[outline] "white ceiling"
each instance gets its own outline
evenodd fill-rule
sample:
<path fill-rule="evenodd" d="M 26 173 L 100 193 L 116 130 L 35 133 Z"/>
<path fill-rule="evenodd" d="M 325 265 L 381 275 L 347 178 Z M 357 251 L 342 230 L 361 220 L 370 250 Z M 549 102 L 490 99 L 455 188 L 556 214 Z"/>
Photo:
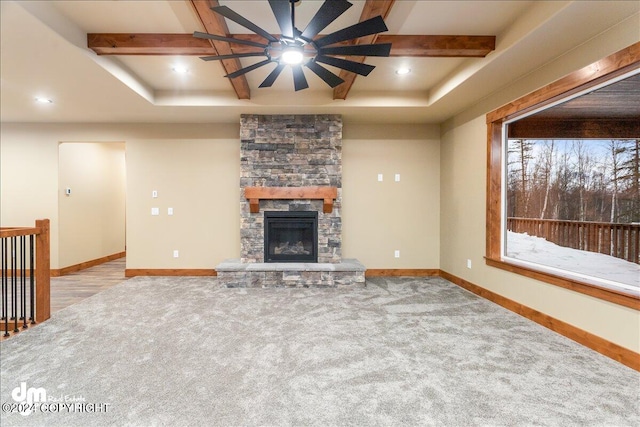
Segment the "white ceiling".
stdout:
<path fill-rule="evenodd" d="M 290 113 L 309 114 L 328 113 L 341 114 L 351 122 L 438 123 L 465 109 L 625 19 L 639 15 L 640 1 L 396 1 L 386 21 L 390 34 L 465 35 L 497 35 L 496 50 L 484 58 L 368 58 L 365 62 L 377 67 L 368 77 L 358 76 L 346 100 L 332 100 L 332 89 L 311 73 L 306 73 L 310 86 L 306 91 L 294 92 L 290 71 L 285 70 L 272 88 L 257 88 L 272 68 L 264 67 L 246 74 L 251 90 L 251 100 L 238 100 L 218 61 L 205 62 L 193 56 L 98 56 L 86 47 L 86 33 L 188 33 L 204 30 L 187 0 L 36 1 L 2 1 L 0 13 L 0 121 L 8 122 L 238 122 L 241 113 L 269 114 Z M 280 33 L 267 0 L 221 2 L 271 33 Z M 358 22 L 365 1 L 349 0 L 355 5 L 322 32 L 328 33 Z M 323 1 L 304 0 L 296 10 L 297 27 L 304 28 Z M 189 72 L 184 75 L 175 74 L 171 68 L 177 64 L 187 65 Z M 249 33 L 245 29 L 228 20 L 231 34 Z M 33 102 L 36 96 L 51 97 L 53 104 L 43 105 Z M 407 65 L 413 72 L 405 76 L 395 75 L 395 69 Z M 243 67 L 257 60 L 242 60 Z"/>

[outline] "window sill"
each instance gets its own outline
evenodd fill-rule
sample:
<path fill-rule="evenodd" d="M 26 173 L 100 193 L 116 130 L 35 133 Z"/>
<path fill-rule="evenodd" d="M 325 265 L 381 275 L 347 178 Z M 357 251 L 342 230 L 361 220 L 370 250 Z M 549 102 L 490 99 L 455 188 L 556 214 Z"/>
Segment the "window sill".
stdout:
<path fill-rule="evenodd" d="M 567 289 L 630 308 L 640 311 L 640 297 L 582 282 L 578 280 L 549 273 L 520 265 L 500 259 L 496 259 L 485 257 L 485 261 L 487 265 L 504 270 L 530 278 L 541 281 Z"/>

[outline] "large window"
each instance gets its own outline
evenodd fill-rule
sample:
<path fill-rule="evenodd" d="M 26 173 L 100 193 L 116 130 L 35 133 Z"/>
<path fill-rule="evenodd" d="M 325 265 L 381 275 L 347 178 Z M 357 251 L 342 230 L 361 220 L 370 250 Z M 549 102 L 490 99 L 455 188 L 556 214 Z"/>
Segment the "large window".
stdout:
<path fill-rule="evenodd" d="M 635 308 L 640 307 L 640 45 L 636 44 L 487 115 L 489 129 L 487 221 L 487 264 Z"/>

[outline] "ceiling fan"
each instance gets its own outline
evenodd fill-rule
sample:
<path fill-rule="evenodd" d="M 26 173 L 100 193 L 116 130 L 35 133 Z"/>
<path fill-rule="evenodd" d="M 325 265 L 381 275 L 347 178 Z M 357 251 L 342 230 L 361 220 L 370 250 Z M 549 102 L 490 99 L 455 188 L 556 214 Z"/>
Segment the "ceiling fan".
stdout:
<path fill-rule="evenodd" d="M 292 69 L 295 92 L 309 87 L 302 66 L 308 68 L 332 88 L 342 84 L 344 80 L 320 64 L 324 64 L 366 76 L 376 67 L 334 56 L 374 56 L 389 57 L 392 43 L 337 46 L 330 46 L 346 41 L 382 32 L 388 31 L 382 17 L 378 16 L 321 37 L 314 39 L 319 33 L 352 6 L 350 2 L 343 0 L 326 0 L 303 31 L 297 30 L 295 19 L 295 6 L 301 0 L 268 0 L 281 31 L 281 37 L 277 38 L 247 19 L 225 6 L 211 7 L 212 11 L 235 22 L 267 40 L 265 43 L 199 32 L 194 32 L 194 37 L 247 45 L 264 49 L 260 52 L 200 57 L 205 61 L 264 56 L 265 60 L 243 68 L 224 77 L 234 78 L 271 63 L 278 64 L 260 85 L 260 88 L 271 87 L 286 66 L 290 65 Z"/>

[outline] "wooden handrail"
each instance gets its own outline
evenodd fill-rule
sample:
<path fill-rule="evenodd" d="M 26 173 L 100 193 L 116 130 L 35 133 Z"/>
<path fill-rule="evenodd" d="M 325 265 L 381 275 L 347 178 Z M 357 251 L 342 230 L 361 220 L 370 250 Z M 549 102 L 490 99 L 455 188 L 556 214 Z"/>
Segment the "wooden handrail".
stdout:
<path fill-rule="evenodd" d="M 37 227 L 33 228 L 34 227 L 0 227 L 0 238 L 23 236 L 39 234 L 41 230 Z"/>

